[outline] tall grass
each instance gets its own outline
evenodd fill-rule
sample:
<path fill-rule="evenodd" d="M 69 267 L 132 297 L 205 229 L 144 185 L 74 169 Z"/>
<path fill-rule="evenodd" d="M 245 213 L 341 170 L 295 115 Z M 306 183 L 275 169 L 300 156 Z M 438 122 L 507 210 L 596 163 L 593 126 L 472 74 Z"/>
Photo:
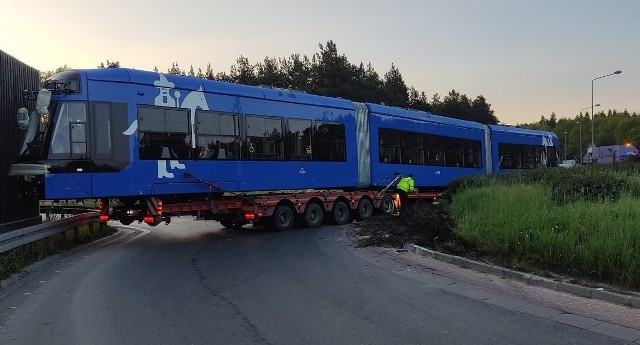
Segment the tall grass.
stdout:
<path fill-rule="evenodd" d="M 560 188 L 544 179 L 532 182 L 538 178 L 511 176 L 507 184 L 501 177 L 481 177 L 482 181 L 468 184 L 452 196 L 451 208 L 456 223 L 455 232 L 464 239 L 475 245 L 479 253 L 503 260 L 601 281 L 634 288 L 640 288 L 640 199 L 636 197 L 636 189 L 617 185 L 614 195 L 610 194 L 623 172 L 611 172 L 606 181 L 615 181 L 609 190 L 601 190 L 599 195 L 595 189 L 590 197 L 582 198 L 585 189 Z M 632 184 L 638 182 L 638 176 L 632 176 Z M 564 175 L 567 171 L 559 170 L 557 174 Z"/>

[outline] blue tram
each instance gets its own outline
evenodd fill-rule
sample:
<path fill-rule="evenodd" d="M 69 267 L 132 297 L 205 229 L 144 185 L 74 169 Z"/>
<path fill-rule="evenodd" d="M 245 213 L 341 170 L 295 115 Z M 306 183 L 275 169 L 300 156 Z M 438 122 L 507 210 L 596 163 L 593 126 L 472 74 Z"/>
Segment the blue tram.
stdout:
<path fill-rule="evenodd" d="M 52 76 L 43 87 L 52 93 L 48 108 L 32 113 L 18 162 L 11 167 L 10 174 L 17 177 L 26 188 L 43 200 L 115 198 L 122 200 L 134 200 L 150 196 L 180 198 L 193 198 L 214 193 L 310 189 L 382 189 L 392 181 L 396 172 L 413 175 L 418 188 L 438 189 L 461 176 L 557 165 L 558 140 L 554 133 L 494 125 L 487 126 L 472 122 L 448 118 L 422 112 L 265 87 L 256 87 L 129 69 L 110 68 L 86 70 L 69 70 Z"/>

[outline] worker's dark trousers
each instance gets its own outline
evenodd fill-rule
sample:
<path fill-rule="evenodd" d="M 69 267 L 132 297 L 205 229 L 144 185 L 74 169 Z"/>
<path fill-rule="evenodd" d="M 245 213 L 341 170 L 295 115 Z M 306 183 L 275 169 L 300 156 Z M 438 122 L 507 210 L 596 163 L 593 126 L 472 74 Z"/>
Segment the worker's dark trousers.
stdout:
<path fill-rule="evenodd" d="M 400 197 L 401 205 L 401 209 L 406 209 L 409 205 L 409 200 L 407 192 L 399 189 L 397 191 Z"/>

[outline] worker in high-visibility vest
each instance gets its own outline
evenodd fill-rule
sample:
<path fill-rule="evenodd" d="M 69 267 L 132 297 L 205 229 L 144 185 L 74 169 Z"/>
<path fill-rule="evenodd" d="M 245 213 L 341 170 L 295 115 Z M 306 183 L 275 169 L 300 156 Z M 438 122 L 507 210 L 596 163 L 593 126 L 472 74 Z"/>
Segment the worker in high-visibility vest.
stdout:
<path fill-rule="evenodd" d="M 415 187 L 413 178 L 412 174 L 407 175 L 409 176 L 403 178 L 398 182 L 396 187 L 401 200 L 401 207 L 406 207 L 408 204 L 408 192 L 415 192 Z"/>

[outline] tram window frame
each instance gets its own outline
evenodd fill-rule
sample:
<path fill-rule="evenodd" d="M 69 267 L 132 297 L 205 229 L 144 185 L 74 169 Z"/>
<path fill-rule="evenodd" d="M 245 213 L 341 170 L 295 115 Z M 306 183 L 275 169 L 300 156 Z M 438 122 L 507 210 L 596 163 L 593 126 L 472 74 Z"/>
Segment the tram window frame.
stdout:
<path fill-rule="evenodd" d="M 88 135 L 88 107 L 86 102 L 60 102 L 55 114 L 56 122 L 53 131 L 49 153 L 49 159 L 90 159 L 89 149 L 89 145 L 87 141 Z M 71 109 L 78 106 L 83 108 Z"/>
<path fill-rule="evenodd" d="M 510 143 L 499 143 L 498 148 L 498 153 L 502 160 L 500 164 L 500 169 L 534 169 L 542 166 L 541 158 L 540 157 L 544 151 L 544 146 L 538 145 L 508 144 Z M 547 148 L 547 166 L 553 166 L 549 159 L 549 148 Z M 557 163 L 557 159 L 552 161 Z"/>
<path fill-rule="evenodd" d="M 444 143 L 445 147 L 445 166 L 452 167 L 464 167 L 464 139 L 457 138 L 451 137 L 445 137 Z"/>
<path fill-rule="evenodd" d="M 475 140 L 467 139 L 465 142 L 465 161 L 464 166 L 468 168 L 482 168 L 481 142 L 479 140 Z"/>
<path fill-rule="evenodd" d="M 92 122 L 91 120 L 93 138 L 92 143 L 94 158 L 98 160 L 110 160 L 114 158 L 113 135 L 112 103 L 102 102 L 93 102 L 92 106 L 93 110 L 92 115 Z"/>
<path fill-rule="evenodd" d="M 239 160 L 242 158 L 240 126 L 240 115 L 197 110 L 196 113 L 196 146 L 197 158 L 203 160 Z"/>
<path fill-rule="evenodd" d="M 268 117 L 247 115 L 245 118 L 246 140 L 247 160 L 284 160 L 284 144 L 283 127 L 284 119 L 280 117 Z M 270 126 L 276 126 L 271 129 Z"/>
<path fill-rule="evenodd" d="M 513 161 L 513 145 L 505 143 L 498 143 L 498 156 L 500 160 L 499 162 L 500 164 L 499 169 L 517 169 L 517 165 Z"/>
<path fill-rule="evenodd" d="M 139 142 L 139 158 L 142 160 L 183 160 L 191 158 L 190 109 L 163 107 L 144 105 L 139 105 L 137 110 Z"/>
<path fill-rule="evenodd" d="M 402 153 L 403 149 L 402 140 L 402 131 L 392 129 L 384 128 L 379 128 L 378 132 L 379 152 L 379 161 L 382 163 L 386 163 L 393 164 L 402 163 Z"/>
<path fill-rule="evenodd" d="M 287 119 L 285 155 L 288 160 L 304 160 L 309 161 L 313 159 L 313 122 L 312 120 L 293 118 Z"/>
<path fill-rule="evenodd" d="M 403 132 L 402 135 L 402 155 L 401 160 L 403 164 L 418 165 L 425 165 L 424 135 L 419 133 L 411 132 Z"/>
<path fill-rule="evenodd" d="M 445 137 L 440 135 L 426 134 L 425 137 L 424 143 L 426 150 L 427 156 L 426 165 L 435 166 L 445 166 Z"/>
<path fill-rule="evenodd" d="M 334 162 L 347 162 L 345 124 L 343 123 L 339 123 L 320 121 L 316 121 L 314 125 L 314 131 L 312 135 L 313 139 L 313 161 Z"/>
<path fill-rule="evenodd" d="M 545 152 L 547 160 L 547 167 L 557 167 L 558 165 L 558 151 L 557 147 L 553 146 L 546 146 L 546 152 Z"/>

